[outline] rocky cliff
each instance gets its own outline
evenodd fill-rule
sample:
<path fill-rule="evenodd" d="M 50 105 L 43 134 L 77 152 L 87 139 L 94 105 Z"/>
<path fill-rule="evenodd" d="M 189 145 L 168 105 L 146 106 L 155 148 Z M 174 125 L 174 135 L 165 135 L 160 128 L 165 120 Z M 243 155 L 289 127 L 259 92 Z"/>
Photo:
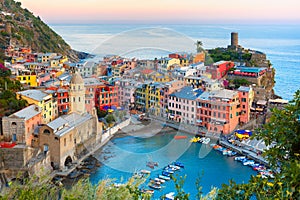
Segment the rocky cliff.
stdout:
<path fill-rule="evenodd" d="M 71 48 L 65 41 L 37 16 L 37 17 L 32 14 L 27 8 L 23 9 L 20 2 L 17 2 L 13 0 L 0 0 L 0 43 L 2 49 L 11 44 L 18 46 L 31 47 L 33 51 L 38 52 L 54 52 L 66 55 L 73 61 L 77 60 L 81 53 L 71 49 Z"/>

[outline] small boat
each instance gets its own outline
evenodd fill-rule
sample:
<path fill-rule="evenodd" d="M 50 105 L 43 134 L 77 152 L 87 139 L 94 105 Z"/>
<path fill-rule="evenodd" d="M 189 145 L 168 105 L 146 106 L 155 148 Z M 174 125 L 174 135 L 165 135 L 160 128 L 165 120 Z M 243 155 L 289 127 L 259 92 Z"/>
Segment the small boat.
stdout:
<path fill-rule="evenodd" d="M 237 155 L 237 152 L 233 151 L 229 152 L 228 152 L 227 156 L 233 156 Z"/>
<path fill-rule="evenodd" d="M 227 154 L 231 151 L 227 149 L 223 150 L 222 153 L 224 155 L 229 155 Z"/>
<path fill-rule="evenodd" d="M 236 161 L 240 161 L 246 158 L 245 156 L 238 156 L 234 158 Z"/>
<path fill-rule="evenodd" d="M 178 166 L 174 165 L 171 164 L 169 165 L 168 166 L 177 170 L 182 169 Z"/>
<path fill-rule="evenodd" d="M 167 181 L 170 180 L 170 177 L 162 175 L 158 175 L 158 178 L 162 179 Z"/>
<path fill-rule="evenodd" d="M 173 172 L 178 170 L 179 169 L 175 168 L 172 167 L 167 166 L 163 168 L 165 169 L 163 170 L 168 171 L 173 171 Z"/>
<path fill-rule="evenodd" d="M 165 195 L 165 200 L 174 200 L 175 196 L 174 197 L 175 193 L 173 192 L 171 192 Z"/>
<path fill-rule="evenodd" d="M 253 160 L 245 160 L 247 161 L 243 162 L 243 165 L 247 166 L 250 165 L 254 164 L 256 162 Z"/>
<path fill-rule="evenodd" d="M 211 143 L 210 146 L 213 147 L 217 144 L 214 143 Z"/>
<path fill-rule="evenodd" d="M 194 137 L 189 141 L 192 143 L 196 143 L 200 141 L 202 139 L 198 137 Z"/>
<path fill-rule="evenodd" d="M 186 136 L 182 136 L 184 135 L 180 136 L 179 135 L 177 136 L 178 135 L 174 136 L 174 139 L 186 139 L 188 137 Z"/>
<path fill-rule="evenodd" d="M 161 186 L 156 184 L 149 184 L 148 186 L 153 189 L 156 189 L 157 190 L 161 189 Z"/>
<path fill-rule="evenodd" d="M 158 163 L 157 162 L 149 161 L 146 163 L 146 166 L 152 168 L 150 169 L 155 169 L 153 168 L 158 166 Z"/>
<path fill-rule="evenodd" d="M 161 185 L 161 182 L 153 180 L 150 180 L 151 185 L 152 184 Z"/>
<path fill-rule="evenodd" d="M 165 180 L 163 179 L 158 178 L 154 178 L 155 181 L 158 181 L 162 183 L 165 183 Z"/>
<path fill-rule="evenodd" d="M 152 173 L 148 170 L 144 170 L 144 169 L 140 171 L 142 174 L 149 174 Z"/>
<path fill-rule="evenodd" d="M 205 144 L 209 144 L 210 140 L 210 138 L 202 138 L 202 143 Z"/>
<path fill-rule="evenodd" d="M 167 176 L 170 177 L 170 173 L 169 173 L 165 171 L 163 171 L 162 174 L 163 176 Z"/>
<path fill-rule="evenodd" d="M 174 174 L 174 171 L 170 169 L 165 169 L 164 172 L 166 172 L 170 174 Z"/>
<path fill-rule="evenodd" d="M 182 168 L 184 168 L 184 167 L 183 163 L 179 162 L 174 162 L 173 164 L 176 166 L 178 166 Z"/>
<path fill-rule="evenodd" d="M 152 194 L 150 195 L 154 194 L 154 190 L 150 189 L 144 189 L 140 191 L 143 193 L 150 194 Z"/>

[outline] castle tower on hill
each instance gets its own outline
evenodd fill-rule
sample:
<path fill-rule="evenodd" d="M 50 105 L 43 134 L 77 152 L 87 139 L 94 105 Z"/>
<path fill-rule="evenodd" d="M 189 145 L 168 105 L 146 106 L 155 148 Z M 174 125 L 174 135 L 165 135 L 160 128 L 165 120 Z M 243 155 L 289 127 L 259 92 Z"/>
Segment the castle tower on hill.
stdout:
<path fill-rule="evenodd" d="M 85 93 L 84 82 L 81 76 L 78 72 L 75 72 L 72 76 L 71 80 L 70 81 L 70 94 L 69 92 L 70 100 L 70 111 L 72 112 L 76 112 L 81 114 L 86 112 L 85 107 Z"/>
<path fill-rule="evenodd" d="M 238 48 L 239 47 L 238 40 L 238 33 L 236 32 L 232 32 L 231 35 L 231 48 Z"/>

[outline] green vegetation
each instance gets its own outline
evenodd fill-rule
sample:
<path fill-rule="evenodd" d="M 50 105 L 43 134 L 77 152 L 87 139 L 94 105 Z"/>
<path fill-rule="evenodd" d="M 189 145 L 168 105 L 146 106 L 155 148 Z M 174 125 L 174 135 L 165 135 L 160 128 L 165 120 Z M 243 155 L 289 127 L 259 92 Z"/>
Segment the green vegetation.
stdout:
<path fill-rule="evenodd" d="M 250 61 L 251 57 L 251 53 L 247 53 L 237 52 L 237 51 L 233 49 L 221 48 L 216 48 L 208 51 L 209 52 L 209 56 L 213 59 L 214 62 L 217 62 L 222 60 L 227 61 L 241 61 L 246 62 L 246 63 Z"/>
<path fill-rule="evenodd" d="M 240 87 L 241 86 L 246 86 L 250 85 L 250 82 L 247 80 L 243 78 L 235 78 L 237 79 L 230 80 L 230 84 L 234 84 L 234 88 L 236 89 Z"/>
<path fill-rule="evenodd" d="M 269 122 L 263 128 L 258 130 L 256 136 L 259 139 L 263 139 L 267 145 L 274 144 L 273 142 L 276 142 L 275 146 L 264 152 L 264 154 L 271 165 L 271 169 L 278 172 L 273 180 L 263 179 L 260 177 L 251 177 L 249 183 L 243 184 L 237 184 L 231 180 L 229 185 L 223 185 L 219 192 L 217 199 L 249 199 L 254 196 L 258 199 L 299 199 L 300 195 L 300 123 L 299 119 L 300 115 L 300 89 L 294 94 L 294 100 L 282 110 L 275 108 L 272 111 L 273 114 Z"/>
<path fill-rule="evenodd" d="M 22 89 L 22 85 L 19 81 L 11 80 L 9 77 L 11 73 L 11 72 L 0 63 L 0 114 L 1 112 L 0 117 L 3 115 L 8 115 L 13 113 L 27 106 L 27 101 L 23 100 L 20 100 L 16 99 L 15 91 L 19 91 Z"/>
<path fill-rule="evenodd" d="M 56 33 L 46 24 L 38 17 L 36 17 L 27 9 L 23 9 L 20 2 L 16 2 L 13 0 L 7 0 L 3 1 L 0 1 L 0 6 L 3 11 L 14 14 L 11 16 L 0 16 L 1 19 L 6 26 L 10 23 L 11 29 L 11 34 L 1 30 L 0 41 L 7 41 L 2 44 L 8 43 L 9 39 L 11 39 L 20 46 L 31 47 L 33 51 L 38 52 L 54 52 L 66 55 L 73 60 L 77 60 L 77 53 L 71 49 L 69 45 Z"/>

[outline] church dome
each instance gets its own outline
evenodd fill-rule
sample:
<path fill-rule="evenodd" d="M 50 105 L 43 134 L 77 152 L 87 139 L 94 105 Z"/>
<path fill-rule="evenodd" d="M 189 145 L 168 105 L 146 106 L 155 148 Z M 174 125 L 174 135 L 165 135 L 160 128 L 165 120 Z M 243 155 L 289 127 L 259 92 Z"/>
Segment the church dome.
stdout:
<path fill-rule="evenodd" d="M 70 84 L 84 84 L 83 78 L 81 77 L 80 73 L 76 72 L 72 75 L 70 82 Z"/>

